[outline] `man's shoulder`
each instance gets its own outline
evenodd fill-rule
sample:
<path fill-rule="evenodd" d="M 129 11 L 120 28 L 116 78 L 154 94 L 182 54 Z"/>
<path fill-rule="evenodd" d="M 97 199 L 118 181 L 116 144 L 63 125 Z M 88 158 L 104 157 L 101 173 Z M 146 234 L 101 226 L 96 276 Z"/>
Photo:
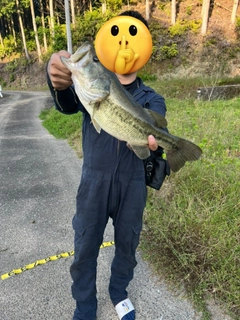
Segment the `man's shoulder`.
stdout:
<path fill-rule="evenodd" d="M 142 79 L 138 77 L 139 88 L 141 88 L 141 90 L 150 91 L 151 92 L 155 92 L 154 89 L 144 84 L 144 83 Z"/>
<path fill-rule="evenodd" d="M 139 85 L 139 87 L 140 91 L 151 96 L 151 97 L 155 97 L 154 96 L 163 98 L 161 94 L 157 93 L 154 89 L 144 84 L 143 80 L 142 79 L 138 77 Z"/>

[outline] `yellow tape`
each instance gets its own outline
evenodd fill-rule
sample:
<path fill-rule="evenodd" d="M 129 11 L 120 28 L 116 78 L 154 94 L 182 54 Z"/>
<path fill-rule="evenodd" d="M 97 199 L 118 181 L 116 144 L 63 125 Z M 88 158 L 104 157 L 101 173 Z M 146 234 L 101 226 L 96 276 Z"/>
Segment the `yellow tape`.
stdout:
<path fill-rule="evenodd" d="M 44 259 L 38 260 L 36 262 L 28 264 L 21 268 L 15 269 L 9 272 L 2 275 L 1 276 L 1 280 L 4 280 L 10 278 L 11 276 L 20 274 L 25 271 L 28 270 L 32 269 L 37 266 L 40 265 L 45 264 L 50 261 L 54 261 L 59 259 L 62 258 L 67 258 L 74 255 L 74 251 L 70 251 L 68 252 L 64 252 L 56 255 L 50 256 Z M 108 247 L 114 245 L 114 241 L 109 241 L 111 242 L 105 242 L 99 247 L 102 248 Z"/>
<path fill-rule="evenodd" d="M 99 247 L 102 248 L 108 247 L 114 245 L 114 241 L 109 241 L 111 242 L 103 242 L 101 246 Z"/>

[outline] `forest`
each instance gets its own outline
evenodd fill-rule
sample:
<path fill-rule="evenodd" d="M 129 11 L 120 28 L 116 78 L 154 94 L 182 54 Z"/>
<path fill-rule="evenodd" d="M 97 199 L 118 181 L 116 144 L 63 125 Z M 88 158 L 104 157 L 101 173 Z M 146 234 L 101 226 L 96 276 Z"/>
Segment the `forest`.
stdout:
<path fill-rule="evenodd" d="M 195 1 L 191 2 L 177 0 L 156 2 L 147 0 L 143 2 L 135 0 L 102 0 L 99 2 L 92 0 L 86 0 L 82 1 L 76 0 L 0 0 L 0 59 L 16 54 L 24 54 L 29 61 L 31 52 L 36 52 L 40 62 L 43 59 L 45 54 L 66 47 L 66 21 L 65 12 L 66 4 L 69 9 L 73 41 L 76 45 L 79 39 L 93 40 L 96 32 L 106 20 L 115 15 L 124 7 L 128 8 L 132 6 L 140 8 L 148 21 L 154 20 L 155 9 L 165 14 L 163 21 L 167 19 L 170 27 L 177 32 L 188 29 L 198 30 L 199 34 L 203 35 L 207 34 L 209 26 L 209 21 L 213 11 L 219 12 L 219 10 L 224 9 L 224 13 L 219 13 L 221 21 L 227 14 L 228 30 L 233 29 L 237 33 L 239 32 L 240 24 L 239 0 L 226 1 L 217 3 L 212 0 Z M 174 45 L 169 48 L 165 48 L 169 57 L 174 56 Z M 184 11 L 186 17 L 181 18 L 180 13 L 180 8 L 185 6 Z M 160 39 L 152 39 L 158 42 Z"/>

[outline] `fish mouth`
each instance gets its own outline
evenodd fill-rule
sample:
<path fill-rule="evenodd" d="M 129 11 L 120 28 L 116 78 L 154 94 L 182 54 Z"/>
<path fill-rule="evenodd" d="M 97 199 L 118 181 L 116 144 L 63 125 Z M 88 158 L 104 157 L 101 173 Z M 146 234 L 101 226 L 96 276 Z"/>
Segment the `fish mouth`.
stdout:
<path fill-rule="evenodd" d="M 71 56 L 73 62 L 77 62 L 83 58 L 93 49 L 91 44 L 89 42 L 85 42 L 72 56 L 72 58 Z"/>

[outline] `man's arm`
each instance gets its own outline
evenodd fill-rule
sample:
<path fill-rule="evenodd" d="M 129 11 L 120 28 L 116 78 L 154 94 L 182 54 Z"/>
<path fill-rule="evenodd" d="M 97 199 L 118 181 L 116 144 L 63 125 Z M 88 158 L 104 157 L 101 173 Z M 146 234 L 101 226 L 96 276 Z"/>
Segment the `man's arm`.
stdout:
<path fill-rule="evenodd" d="M 152 97 L 152 98 L 149 102 L 149 109 L 159 113 L 160 114 L 165 117 L 166 115 L 167 107 L 166 109 L 165 99 L 160 95 L 155 93 Z M 158 145 L 154 137 L 155 136 L 150 135 L 148 138 L 148 141 L 149 149 L 154 152 L 151 154 L 157 157 L 159 156 L 161 157 L 163 153 L 163 148 L 162 148 L 159 146 Z M 167 128 L 163 128 L 167 131 L 168 132 Z"/>
<path fill-rule="evenodd" d="M 57 110 L 63 113 L 68 114 L 76 113 L 79 111 L 83 111 L 84 109 L 77 96 L 75 92 L 74 88 L 72 84 L 71 74 L 69 70 L 64 66 L 60 58 L 62 56 L 69 58 L 70 54 L 66 51 L 61 51 L 53 54 L 50 59 L 47 66 L 47 82 Z"/>

